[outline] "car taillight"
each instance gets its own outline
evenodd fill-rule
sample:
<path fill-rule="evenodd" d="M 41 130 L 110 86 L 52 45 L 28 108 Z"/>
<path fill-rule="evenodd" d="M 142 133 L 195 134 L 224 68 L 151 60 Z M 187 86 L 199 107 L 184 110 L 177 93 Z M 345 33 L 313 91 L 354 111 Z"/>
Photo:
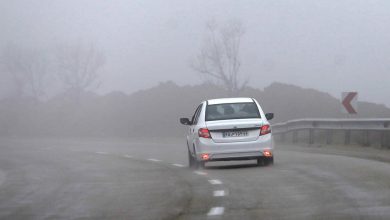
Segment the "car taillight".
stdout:
<path fill-rule="evenodd" d="M 209 130 L 206 128 L 200 128 L 198 131 L 199 138 L 200 137 L 207 138 L 211 138 L 211 136 Z"/>
<path fill-rule="evenodd" d="M 201 156 L 202 160 L 209 160 L 210 156 L 211 155 L 204 153 L 206 154 L 202 154 Z"/>
<path fill-rule="evenodd" d="M 263 135 L 265 135 L 271 133 L 271 129 L 270 125 L 263 125 L 262 127 L 261 125 L 260 132 L 260 136 Z"/>
<path fill-rule="evenodd" d="M 272 151 L 268 149 L 264 149 L 266 150 L 263 150 L 263 155 L 266 157 L 272 157 Z"/>

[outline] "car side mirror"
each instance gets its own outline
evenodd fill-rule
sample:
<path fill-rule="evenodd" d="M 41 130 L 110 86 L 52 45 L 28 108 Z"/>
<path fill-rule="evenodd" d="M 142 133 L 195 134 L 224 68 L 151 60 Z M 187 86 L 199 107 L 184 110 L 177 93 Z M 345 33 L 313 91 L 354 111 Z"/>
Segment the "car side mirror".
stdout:
<path fill-rule="evenodd" d="M 191 125 L 191 121 L 187 118 L 180 118 L 180 123 L 184 125 Z"/>
<path fill-rule="evenodd" d="M 274 118 L 274 113 L 266 113 L 265 116 L 267 120 L 270 120 Z"/>

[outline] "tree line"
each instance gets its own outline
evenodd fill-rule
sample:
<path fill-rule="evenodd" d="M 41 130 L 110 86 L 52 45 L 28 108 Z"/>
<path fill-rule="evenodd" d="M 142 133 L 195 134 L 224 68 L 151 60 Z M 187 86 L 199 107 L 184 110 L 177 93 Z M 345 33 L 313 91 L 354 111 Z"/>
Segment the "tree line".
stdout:
<path fill-rule="evenodd" d="M 106 61 L 104 53 L 92 43 L 83 43 L 79 42 L 74 44 L 61 44 L 52 49 L 24 47 L 13 43 L 6 45 L 0 52 L 0 79 L 7 88 L 0 96 L 5 97 L 20 98 L 27 97 L 36 100 L 48 99 L 48 93 L 53 93 L 53 90 L 64 93 L 77 100 L 82 93 L 86 91 L 94 91 L 100 87 L 99 75 Z M 245 30 L 240 21 L 232 20 L 221 25 L 214 21 L 207 21 L 204 41 L 199 51 L 191 61 L 190 66 L 204 82 L 216 84 L 224 88 L 228 96 L 237 96 L 244 90 L 248 83 L 248 79 L 243 81 L 240 70 L 241 65 L 240 52 L 240 46 Z"/>
<path fill-rule="evenodd" d="M 41 48 L 24 47 L 13 43 L 9 43 L 1 50 L 0 57 L 0 80 L 7 86 L 6 97 L 13 98 L 23 98 L 27 97 L 35 100 L 39 100 L 47 98 L 49 90 L 57 90 L 71 94 L 76 98 L 84 91 L 91 90 L 95 90 L 99 85 L 99 74 L 105 63 L 106 59 L 103 52 L 92 43 L 61 44 L 50 50 L 46 50 Z"/>

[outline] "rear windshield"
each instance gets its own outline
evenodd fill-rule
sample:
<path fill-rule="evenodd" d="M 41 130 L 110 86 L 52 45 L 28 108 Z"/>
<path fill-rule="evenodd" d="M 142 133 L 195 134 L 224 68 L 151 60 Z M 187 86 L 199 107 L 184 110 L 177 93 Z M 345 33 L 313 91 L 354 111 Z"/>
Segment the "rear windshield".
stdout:
<path fill-rule="evenodd" d="M 252 102 L 253 103 L 232 103 L 222 104 L 208 105 L 206 109 L 206 121 L 224 120 L 235 119 L 256 118 L 261 118 L 256 104 Z"/>

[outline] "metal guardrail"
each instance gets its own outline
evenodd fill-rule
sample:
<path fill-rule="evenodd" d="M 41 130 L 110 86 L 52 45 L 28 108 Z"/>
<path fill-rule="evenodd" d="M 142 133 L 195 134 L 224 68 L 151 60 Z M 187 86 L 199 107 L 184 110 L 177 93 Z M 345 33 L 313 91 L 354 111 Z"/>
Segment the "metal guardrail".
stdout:
<path fill-rule="evenodd" d="M 332 142 L 333 131 L 344 131 L 345 137 L 344 144 L 350 144 L 351 138 L 351 132 L 356 131 L 362 131 L 365 140 L 363 145 L 370 145 L 370 132 L 381 132 L 381 146 L 386 146 L 386 140 L 390 130 L 390 118 L 362 119 L 337 119 L 334 118 L 330 119 L 302 119 L 292 120 L 282 123 L 272 124 L 272 132 L 274 135 L 281 136 L 281 140 L 285 142 L 285 134 L 292 132 L 292 136 L 293 142 L 297 142 L 298 132 L 307 130 L 309 134 L 308 140 L 309 144 L 313 144 L 315 142 L 314 137 L 315 131 L 321 130 L 326 131 L 326 143 L 329 144 Z"/>

